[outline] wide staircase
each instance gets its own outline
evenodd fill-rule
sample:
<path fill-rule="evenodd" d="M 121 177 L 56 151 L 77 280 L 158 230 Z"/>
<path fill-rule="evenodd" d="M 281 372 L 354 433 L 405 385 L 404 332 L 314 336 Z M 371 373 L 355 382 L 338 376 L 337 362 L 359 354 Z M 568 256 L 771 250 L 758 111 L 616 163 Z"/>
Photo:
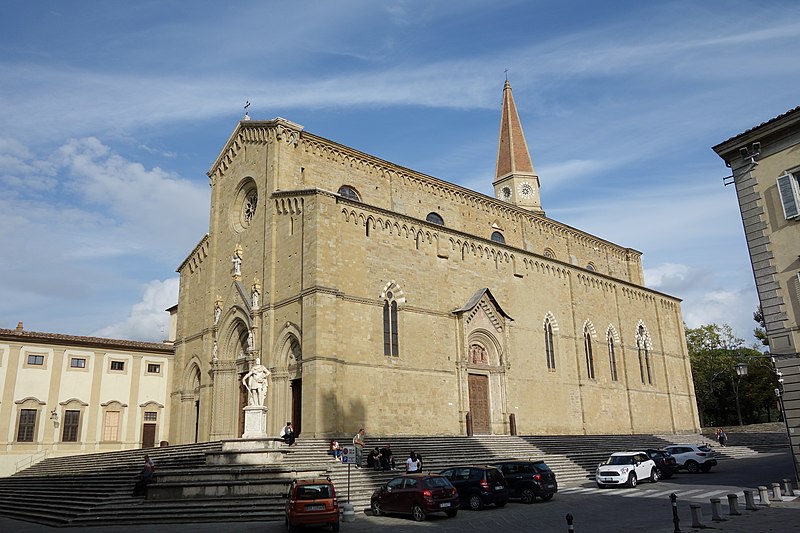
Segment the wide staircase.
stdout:
<path fill-rule="evenodd" d="M 116 524 L 282 520 L 287 484 L 294 477 L 330 477 L 335 484 L 340 502 L 351 502 L 357 510 L 368 508 L 370 495 L 376 488 L 404 470 L 405 460 L 412 450 L 422 455 L 425 473 L 460 464 L 484 464 L 511 458 L 544 460 L 556 474 L 561 487 L 592 481 L 597 464 L 616 451 L 661 447 L 674 443 L 704 443 L 714 447 L 720 461 L 759 454 L 752 447 L 733 444 L 721 449 L 712 439 L 699 434 L 678 435 L 504 436 L 479 436 L 366 438 L 365 457 L 370 449 L 391 443 L 398 472 L 387 472 L 353 468 L 334 460 L 327 454 L 328 440 L 299 438 L 295 446 L 282 448 L 284 459 L 279 465 L 208 465 L 205 456 L 221 452 L 222 443 L 218 442 L 49 458 L 8 478 L 0 478 L 0 515 L 54 526 Z M 158 489 L 179 488 L 190 495 L 192 490 L 203 489 L 193 496 L 172 499 L 134 498 L 131 493 L 146 452 L 157 464 Z M 775 451 L 779 439 L 767 440 L 770 444 L 765 451 Z M 340 443 L 349 443 L 350 437 L 341 437 Z"/>

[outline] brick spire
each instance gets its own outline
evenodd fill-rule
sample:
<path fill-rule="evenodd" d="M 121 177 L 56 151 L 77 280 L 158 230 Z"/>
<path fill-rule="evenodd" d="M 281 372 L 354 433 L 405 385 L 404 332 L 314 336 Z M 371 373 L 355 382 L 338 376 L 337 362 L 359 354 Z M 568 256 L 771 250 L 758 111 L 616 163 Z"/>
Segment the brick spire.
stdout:
<path fill-rule="evenodd" d="M 510 83 L 506 79 L 503 91 L 503 99 L 495 179 L 494 183 L 495 193 L 498 198 L 537 212 L 542 212 L 539 196 L 539 179 L 534 169 L 512 93 Z"/>

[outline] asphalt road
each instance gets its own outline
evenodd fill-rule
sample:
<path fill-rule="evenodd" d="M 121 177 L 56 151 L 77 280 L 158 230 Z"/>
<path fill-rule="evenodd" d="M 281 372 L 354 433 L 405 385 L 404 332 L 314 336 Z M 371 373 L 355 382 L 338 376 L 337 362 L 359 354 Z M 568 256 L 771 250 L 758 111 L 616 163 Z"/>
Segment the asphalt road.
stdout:
<path fill-rule="evenodd" d="M 481 511 L 461 510 L 456 518 L 433 515 L 420 524 L 405 516 L 373 517 L 367 512 L 358 512 L 354 521 L 341 523 L 341 532 L 418 532 L 445 533 L 478 532 L 506 533 L 532 531 L 549 533 L 568 532 L 566 514 L 574 516 L 574 533 L 617 533 L 635 531 L 672 533 L 674 529 L 669 494 L 674 492 L 679 496 L 678 505 L 681 531 L 691 531 L 690 503 L 702 503 L 707 523 L 719 531 L 745 531 L 754 533 L 771 531 L 800 532 L 800 504 L 789 508 L 771 509 L 732 520 L 727 528 L 710 522 L 710 497 L 719 497 L 727 514 L 727 493 L 740 493 L 740 508 L 744 508 L 743 490 L 771 484 L 794 476 L 791 459 L 787 453 L 763 454 L 751 459 L 726 460 L 706 474 L 680 473 L 671 479 L 652 484 L 643 482 L 633 489 L 598 489 L 591 481 L 578 486 L 562 487 L 553 500 L 529 505 L 513 502 L 502 508 L 489 507 Z M 248 532 L 285 533 L 283 522 L 259 523 L 169 524 L 122 526 L 99 526 L 80 530 L 101 533 L 191 532 L 196 533 Z M 27 533 L 56 530 L 44 526 L 0 519 L 0 531 Z M 309 527 L 304 529 L 310 533 L 326 531 L 330 529 Z M 768 517 L 780 526 L 768 525 Z M 740 524 L 750 524 L 742 530 Z"/>

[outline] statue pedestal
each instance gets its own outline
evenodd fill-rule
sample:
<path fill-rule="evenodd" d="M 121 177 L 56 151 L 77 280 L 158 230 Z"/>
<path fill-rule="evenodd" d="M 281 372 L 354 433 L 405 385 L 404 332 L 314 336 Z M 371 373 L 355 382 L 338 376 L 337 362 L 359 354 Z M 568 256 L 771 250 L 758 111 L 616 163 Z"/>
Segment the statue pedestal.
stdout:
<path fill-rule="evenodd" d="M 245 420 L 244 418 L 244 432 L 242 436 L 243 439 L 249 439 L 253 438 L 260 439 L 267 438 L 266 427 L 268 407 L 262 406 L 247 406 L 244 409 Z"/>

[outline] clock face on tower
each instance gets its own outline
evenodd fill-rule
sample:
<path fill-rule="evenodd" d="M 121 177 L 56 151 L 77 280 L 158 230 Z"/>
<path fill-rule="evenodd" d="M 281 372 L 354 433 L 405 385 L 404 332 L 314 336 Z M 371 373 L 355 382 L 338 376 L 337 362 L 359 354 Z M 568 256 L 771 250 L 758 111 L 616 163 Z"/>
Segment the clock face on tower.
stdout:
<path fill-rule="evenodd" d="M 521 196 L 525 198 L 529 198 L 533 196 L 534 192 L 533 186 L 527 182 L 522 182 L 519 186 L 519 192 Z"/>
<path fill-rule="evenodd" d="M 511 195 L 512 191 L 510 187 L 506 186 L 504 186 L 501 190 L 501 194 L 502 198 L 507 199 L 511 197 Z"/>

